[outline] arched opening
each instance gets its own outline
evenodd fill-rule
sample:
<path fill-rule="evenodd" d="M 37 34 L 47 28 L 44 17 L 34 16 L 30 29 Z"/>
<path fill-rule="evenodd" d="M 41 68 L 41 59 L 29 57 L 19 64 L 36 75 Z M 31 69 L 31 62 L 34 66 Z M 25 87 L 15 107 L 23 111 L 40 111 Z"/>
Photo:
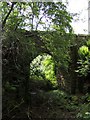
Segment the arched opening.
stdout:
<path fill-rule="evenodd" d="M 57 83 L 55 73 L 55 64 L 53 59 L 51 55 L 44 53 L 37 56 L 37 57 L 33 59 L 33 60 L 30 64 L 30 73 L 31 87 L 29 87 L 33 90 L 32 91 L 36 89 L 40 89 L 49 90 L 56 87 L 57 85 Z"/>

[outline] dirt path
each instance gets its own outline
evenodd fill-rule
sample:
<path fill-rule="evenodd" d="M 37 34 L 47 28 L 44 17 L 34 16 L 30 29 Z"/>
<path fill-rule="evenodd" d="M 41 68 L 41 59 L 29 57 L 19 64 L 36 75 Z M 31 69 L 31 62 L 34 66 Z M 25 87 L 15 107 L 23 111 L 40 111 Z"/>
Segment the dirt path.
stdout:
<path fill-rule="evenodd" d="M 57 108 L 57 106 L 55 107 L 56 106 L 49 108 L 51 107 L 47 107 L 45 106 L 43 107 L 34 107 L 30 110 L 33 111 L 31 113 L 32 119 L 37 119 L 35 118 L 39 119 L 37 118 L 42 119 L 40 118 L 45 119 L 53 119 L 57 120 L 58 119 L 62 119 L 66 120 L 69 119 L 67 120 L 74 119 L 75 119 L 76 113 L 78 112 L 74 111 L 69 111 L 65 109 L 62 107 L 62 108 L 58 106 Z"/>

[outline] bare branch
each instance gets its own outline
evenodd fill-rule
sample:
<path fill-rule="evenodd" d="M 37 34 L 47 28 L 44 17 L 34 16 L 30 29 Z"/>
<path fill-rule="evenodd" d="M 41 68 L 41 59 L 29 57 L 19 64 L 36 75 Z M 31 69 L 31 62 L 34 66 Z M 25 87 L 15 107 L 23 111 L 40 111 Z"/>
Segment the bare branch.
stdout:
<path fill-rule="evenodd" d="M 12 11 L 14 6 L 16 3 L 17 2 L 12 2 L 11 8 L 5 18 L 2 23 L 2 31 L 4 29 L 6 22 L 9 16 Z"/>

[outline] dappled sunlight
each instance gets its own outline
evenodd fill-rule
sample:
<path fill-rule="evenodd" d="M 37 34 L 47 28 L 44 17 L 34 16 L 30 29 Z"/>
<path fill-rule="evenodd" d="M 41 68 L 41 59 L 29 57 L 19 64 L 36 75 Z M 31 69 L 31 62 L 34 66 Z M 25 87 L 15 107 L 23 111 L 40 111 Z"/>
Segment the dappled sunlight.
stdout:
<path fill-rule="evenodd" d="M 55 69 L 55 67 L 54 69 L 55 64 L 51 56 L 47 54 L 41 54 L 43 55 L 38 55 L 32 62 L 31 64 L 30 62 L 30 77 L 34 79 L 35 79 L 35 75 L 37 79 L 41 79 L 40 78 L 45 80 L 46 79 L 50 81 L 53 85 L 56 84 L 57 80 L 56 82 Z"/>
<path fill-rule="evenodd" d="M 90 120 L 90 36 L 75 35 L 72 28 L 71 24 L 72 20 L 72 17 L 67 10 L 65 5 L 60 2 L 27 2 L 29 3 L 21 2 L 1 2 L 0 7 L 1 9 L 0 14 L 2 13 L 2 28 L 3 33 L 2 38 L 2 81 L 2 94 L 3 98 L 2 102 L 3 106 L 2 108 L 3 116 L 3 120 L 15 120 L 20 119 L 24 120 L 25 119 L 29 120 L 40 119 L 40 120 L 47 119 L 63 119 L 68 120 L 77 119 L 81 119 Z M 40 29 L 40 25 L 44 29 Z M 45 21 L 42 19 L 45 18 Z"/>

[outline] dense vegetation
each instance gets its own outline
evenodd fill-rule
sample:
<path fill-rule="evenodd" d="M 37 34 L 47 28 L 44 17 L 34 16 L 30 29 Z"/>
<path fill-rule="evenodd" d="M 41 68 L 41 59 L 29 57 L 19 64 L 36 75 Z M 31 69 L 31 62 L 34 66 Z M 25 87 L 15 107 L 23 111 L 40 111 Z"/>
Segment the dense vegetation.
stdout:
<path fill-rule="evenodd" d="M 90 74 L 89 76 L 90 68 L 90 42 L 89 37 L 85 38 L 79 42 L 73 32 L 72 28 L 70 24 L 72 20 L 72 16 L 67 12 L 65 5 L 60 2 L 56 3 L 52 2 L 32 2 L 28 3 L 22 2 L 23 3 L 15 2 L 1 2 L 0 6 L 2 17 L 2 68 L 3 66 L 2 73 L 2 84 L 3 106 L 3 120 L 24 119 L 29 119 L 27 120 L 36 119 L 46 119 L 50 118 L 58 119 L 62 118 L 63 119 L 82 119 L 89 120 L 90 118 Z"/>

